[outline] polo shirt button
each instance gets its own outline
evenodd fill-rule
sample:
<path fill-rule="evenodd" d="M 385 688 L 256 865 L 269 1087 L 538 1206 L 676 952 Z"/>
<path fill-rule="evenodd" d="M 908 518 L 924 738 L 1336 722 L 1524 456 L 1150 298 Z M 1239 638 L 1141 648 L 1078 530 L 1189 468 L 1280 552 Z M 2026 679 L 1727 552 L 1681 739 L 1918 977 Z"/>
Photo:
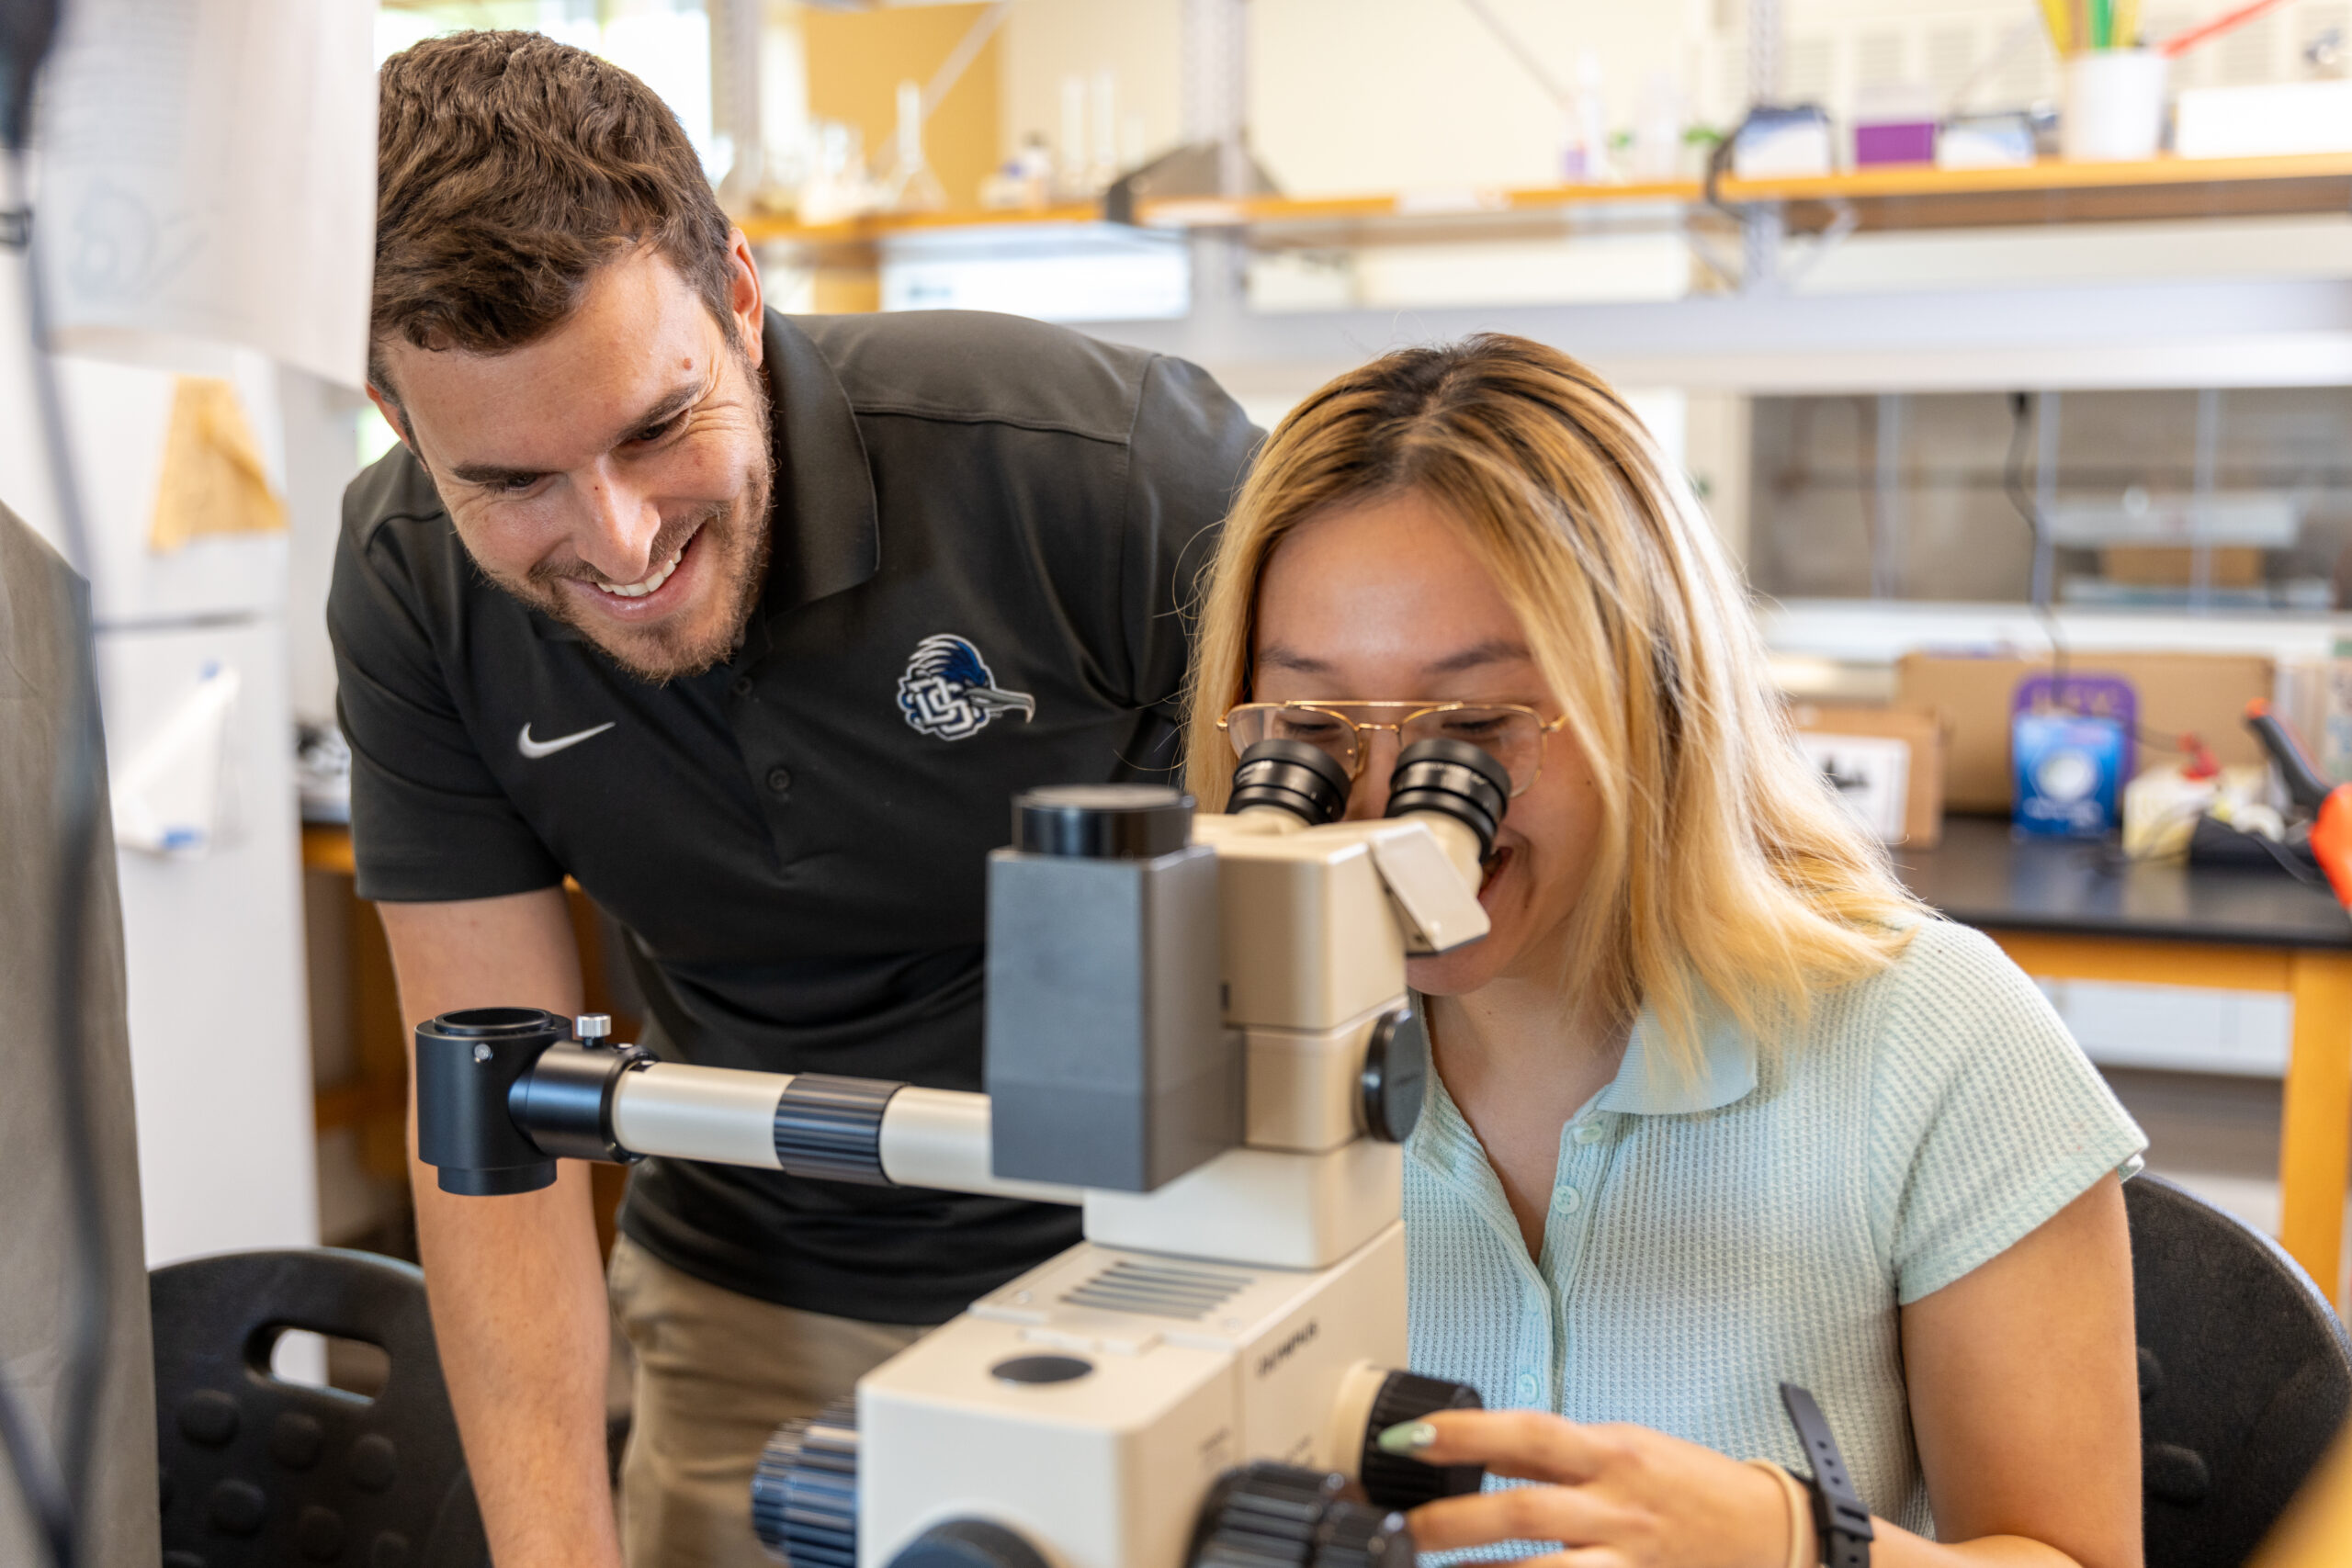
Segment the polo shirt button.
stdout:
<path fill-rule="evenodd" d="M 765 782 L 771 791 L 781 794 L 788 790 L 792 781 L 791 773 L 784 767 L 776 766 L 767 772 Z"/>
<path fill-rule="evenodd" d="M 1573 1213 L 1581 1206 L 1581 1194 L 1574 1188 L 1562 1188 L 1555 1191 L 1553 1207 L 1565 1213 Z"/>
<path fill-rule="evenodd" d="M 736 676 L 729 688 L 733 694 L 739 697 L 750 695 L 754 686 L 753 679 L 747 674 Z"/>
<path fill-rule="evenodd" d="M 1589 1145 L 1598 1141 L 1604 1135 L 1604 1130 L 1597 1121 L 1589 1120 L 1577 1124 L 1574 1131 L 1574 1141 L 1580 1145 Z"/>
<path fill-rule="evenodd" d="M 1517 1378 L 1516 1390 L 1517 1398 L 1525 1403 L 1532 1403 L 1538 1395 L 1538 1382 L 1534 1374 L 1522 1371 Z"/>

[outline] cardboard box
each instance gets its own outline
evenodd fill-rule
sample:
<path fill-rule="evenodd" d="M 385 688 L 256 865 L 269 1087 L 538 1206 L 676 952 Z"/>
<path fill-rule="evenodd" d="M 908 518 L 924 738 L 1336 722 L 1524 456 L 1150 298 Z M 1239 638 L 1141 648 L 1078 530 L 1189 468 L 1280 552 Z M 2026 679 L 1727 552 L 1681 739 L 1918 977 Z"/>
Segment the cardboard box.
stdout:
<path fill-rule="evenodd" d="M 2019 681 L 2052 670 L 2049 658 L 1979 657 L 1914 653 L 1897 661 L 1897 703 L 1936 712 L 1948 723 L 1943 797 L 1947 809 L 2007 812 L 2011 807 L 2013 780 L 2010 758 L 2011 699 Z M 2258 764 L 2266 761 L 2257 741 L 2242 722 L 2247 703 L 2273 696 L 2275 660 L 2260 655 L 2096 651 L 2069 654 L 2069 673 L 2115 675 L 2132 682 L 2137 694 L 2139 725 L 2147 733 L 2168 738 L 2187 732 L 2199 736 L 2223 765 Z M 2144 741 L 2135 750 L 2134 771 L 2143 769 L 2155 755 Z"/>
<path fill-rule="evenodd" d="M 2177 95 L 2175 137 L 2177 154 L 2184 158 L 2273 156 L 2328 152 L 2352 149 L 2352 81 L 2335 79 L 2186 89 Z"/>
<path fill-rule="evenodd" d="M 1849 738 L 1873 742 L 1896 741 L 1908 750 L 1898 833 L 1880 832 L 1886 840 L 1931 848 L 1940 837 L 1945 767 L 1945 726 L 1938 715 L 1927 708 L 1850 706 L 1796 702 L 1789 707 L 1792 725 L 1803 736 Z"/>
<path fill-rule="evenodd" d="M 2100 551 L 2101 575 L 2112 581 L 2138 586 L 2188 587 L 2194 582 L 2194 550 L 2186 547 L 2133 545 L 2108 547 Z M 2209 584 L 2217 588 L 2252 588 L 2263 582 L 2263 550 L 2250 547 L 2217 547 L 2210 550 Z"/>

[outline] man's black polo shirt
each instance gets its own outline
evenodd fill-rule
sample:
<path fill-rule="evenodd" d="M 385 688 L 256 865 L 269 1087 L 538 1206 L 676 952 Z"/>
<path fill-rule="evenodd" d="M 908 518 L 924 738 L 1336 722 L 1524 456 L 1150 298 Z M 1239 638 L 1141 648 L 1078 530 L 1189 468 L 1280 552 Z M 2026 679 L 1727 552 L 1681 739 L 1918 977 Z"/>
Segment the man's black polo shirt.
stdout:
<path fill-rule="evenodd" d="M 1015 318 L 958 312 L 789 319 L 771 313 L 763 335 L 776 452 L 774 558 L 764 599 L 735 659 L 702 676 L 653 687 L 623 673 L 585 639 L 492 588 L 470 564 L 422 466 L 398 448 L 349 487 L 330 604 L 344 727 L 354 750 L 353 817 L 361 897 L 393 901 L 465 900 L 546 888 L 569 874 L 633 936 L 665 1057 L 710 1066 L 848 1074 L 969 1090 L 980 1087 L 985 852 L 1006 840 L 1011 795 L 1036 784 L 1131 777 L 1174 761 L 1173 716 L 1189 654 L 1182 604 L 1245 468 L 1258 433 L 1199 368 Z M 1078 1237 L 1075 1211 L 971 1197 L 828 1183 L 722 1167 L 654 1161 L 638 1169 L 621 1221 L 625 1233 L 672 1265 L 722 1286 L 797 1307 L 881 1322 L 932 1323 Z"/>

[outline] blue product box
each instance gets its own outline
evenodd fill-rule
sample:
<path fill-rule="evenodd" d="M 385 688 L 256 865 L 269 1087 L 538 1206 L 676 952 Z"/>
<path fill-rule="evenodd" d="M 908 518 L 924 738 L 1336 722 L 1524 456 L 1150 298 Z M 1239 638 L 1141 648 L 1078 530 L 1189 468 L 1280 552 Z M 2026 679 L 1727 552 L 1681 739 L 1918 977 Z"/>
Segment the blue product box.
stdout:
<path fill-rule="evenodd" d="M 2018 830 L 2036 835 L 2086 838 L 2101 837 L 2116 829 L 2128 734 L 2115 719 L 2060 712 L 2019 713 L 2013 717 L 2012 750 L 2016 781 L 2013 822 Z"/>

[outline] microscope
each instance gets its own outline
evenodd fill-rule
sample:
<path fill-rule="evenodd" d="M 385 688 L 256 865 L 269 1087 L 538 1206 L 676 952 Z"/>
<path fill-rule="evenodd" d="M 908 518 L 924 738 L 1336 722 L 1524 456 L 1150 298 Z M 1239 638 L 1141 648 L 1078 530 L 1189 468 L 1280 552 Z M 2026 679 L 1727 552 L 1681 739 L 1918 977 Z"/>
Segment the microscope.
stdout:
<path fill-rule="evenodd" d="M 773 1168 L 815 1179 L 939 1189 L 1080 1205 L 1085 1241 L 996 1290 L 858 1381 L 854 1400 L 778 1429 L 753 1481 L 753 1525 L 770 1550 L 797 1568 L 1411 1568 L 1414 1546 L 1401 1511 L 1483 1483 L 1480 1467 L 1437 1467 L 1379 1451 L 1374 1439 L 1391 1424 L 1479 1402 L 1469 1387 L 1399 1370 L 1408 1351 L 1400 1146 L 1420 1111 L 1428 1047 L 1404 983 L 1407 955 L 1443 953 L 1487 934 L 1477 887 L 1510 794 L 1509 773 L 1477 746 L 1427 739 L 1399 753 L 1385 819 L 1344 821 L 1348 771 L 1312 744 L 1275 738 L 1242 752 L 1227 815 L 1200 815 L 1178 790 L 1134 784 L 1035 788 L 1013 801 L 1013 843 L 989 857 L 983 1095 L 831 1075 L 756 1072 L 673 1064 L 608 1041 L 609 1021 L 500 1007 L 450 1012 L 416 1032 L 418 1142 L 445 1191 L 494 1197 L 548 1186 L 560 1157 L 630 1163 L 649 1155 Z"/>

